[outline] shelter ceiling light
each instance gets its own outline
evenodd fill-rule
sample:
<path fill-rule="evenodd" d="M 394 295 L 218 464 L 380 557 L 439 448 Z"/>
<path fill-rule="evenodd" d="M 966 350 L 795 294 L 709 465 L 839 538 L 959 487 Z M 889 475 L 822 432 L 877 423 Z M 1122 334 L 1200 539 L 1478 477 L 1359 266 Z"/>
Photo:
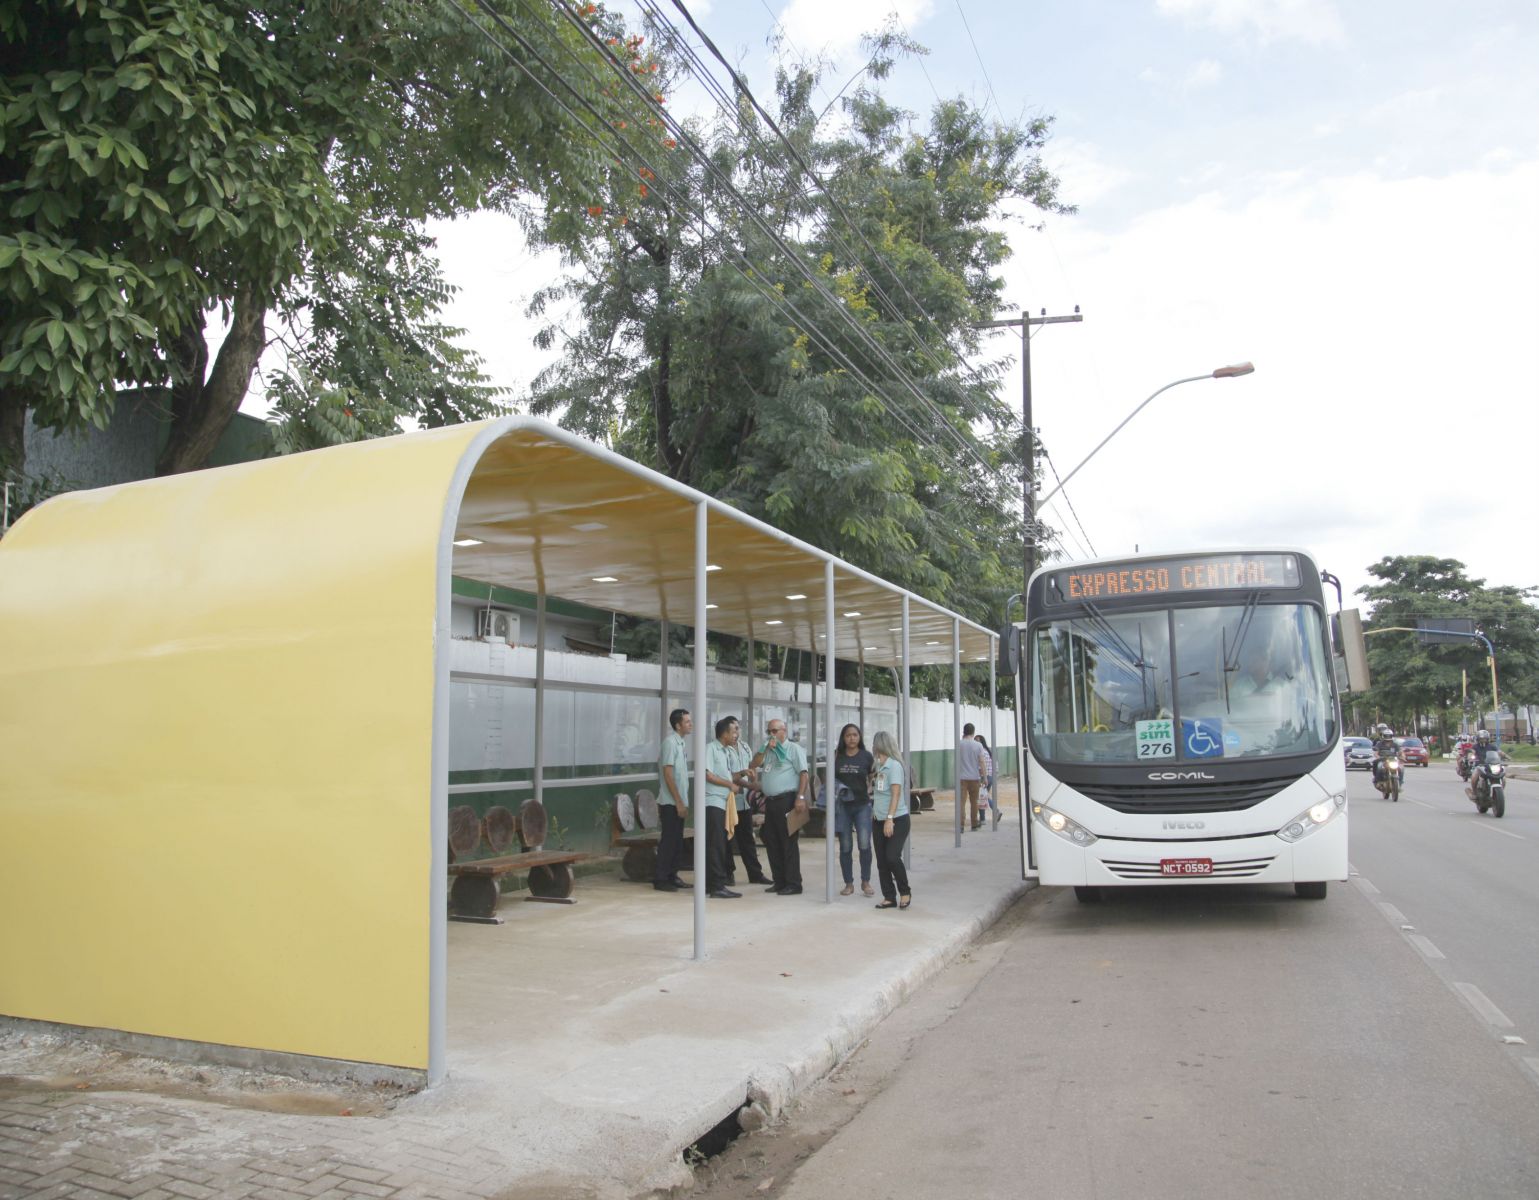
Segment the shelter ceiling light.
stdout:
<path fill-rule="evenodd" d="M 709 610 L 718 608 L 718 605 L 714 603 L 708 603 L 705 607 Z"/>
<path fill-rule="evenodd" d="M 928 646 L 935 646 L 941 643 L 938 641 L 927 641 L 926 644 Z"/>
<path fill-rule="evenodd" d="M 594 582 L 605 583 L 609 583 L 618 582 L 617 577 L 610 576 L 606 576 L 596 577 L 592 577 Z"/>
<path fill-rule="evenodd" d="M 799 594 L 787 594 L 786 599 L 794 601 L 804 600 L 808 597 L 804 594 L 797 593 Z"/>
<path fill-rule="evenodd" d="M 485 544 L 481 539 L 466 537 L 454 540 L 453 544 L 456 546 L 465 547 L 475 546 Z"/>
<path fill-rule="evenodd" d="M 862 616 L 862 613 L 858 611 L 843 612 L 843 616 L 847 618 L 854 618 Z"/>
<path fill-rule="evenodd" d="M 599 531 L 609 528 L 606 524 L 600 522 L 592 521 L 574 525 L 573 529 L 577 531 L 586 532 L 592 532 Z"/>
<path fill-rule="evenodd" d="M 722 569 L 720 565 L 714 564 L 708 564 L 705 568 L 707 572 L 714 572 Z"/>
<path fill-rule="evenodd" d="M 863 650 L 870 651 L 874 651 L 879 648 L 876 646 L 866 646 Z"/>
<path fill-rule="evenodd" d="M 768 620 L 763 623 L 767 626 L 778 626 L 784 623 L 778 619 Z"/>
<path fill-rule="evenodd" d="M 902 631 L 902 626 L 895 627 L 889 627 L 889 631 L 894 632 Z"/>

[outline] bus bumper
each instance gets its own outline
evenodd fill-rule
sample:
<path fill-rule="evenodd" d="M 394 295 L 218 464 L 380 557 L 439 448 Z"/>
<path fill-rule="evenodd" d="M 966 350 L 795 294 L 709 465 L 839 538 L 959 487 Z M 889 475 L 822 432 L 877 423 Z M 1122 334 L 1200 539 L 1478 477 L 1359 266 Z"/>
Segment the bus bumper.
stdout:
<path fill-rule="evenodd" d="M 1076 846 L 1038 830 L 1037 840 L 1041 883 L 1062 886 L 1144 886 L 1165 884 L 1276 883 L 1341 880 L 1348 878 L 1347 822 L 1339 819 L 1321 827 L 1299 841 L 1291 843 L 1273 834 L 1208 841 L 1173 842 L 1102 839 L 1087 847 Z"/>

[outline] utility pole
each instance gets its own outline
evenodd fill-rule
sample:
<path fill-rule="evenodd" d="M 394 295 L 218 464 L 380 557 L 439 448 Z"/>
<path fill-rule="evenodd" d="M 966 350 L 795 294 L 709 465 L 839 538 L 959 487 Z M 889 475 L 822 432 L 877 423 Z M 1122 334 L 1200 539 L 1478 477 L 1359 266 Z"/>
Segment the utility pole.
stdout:
<path fill-rule="evenodd" d="M 1024 561 L 1022 597 L 1024 601 L 1030 577 L 1035 566 L 1035 549 L 1038 532 L 1035 509 L 1035 434 L 1033 422 L 1030 353 L 1030 326 L 1063 323 L 1077 323 L 1083 320 L 1077 304 L 1072 315 L 1048 316 L 1045 308 L 1038 317 L 1031 317 L 1024 307 L 1020 317 L 980 323 L 979 328 L 1019 327 L 1021 332 L 1023 385 L 1022 390 L 1023 442 L 1023 539 Z"/>

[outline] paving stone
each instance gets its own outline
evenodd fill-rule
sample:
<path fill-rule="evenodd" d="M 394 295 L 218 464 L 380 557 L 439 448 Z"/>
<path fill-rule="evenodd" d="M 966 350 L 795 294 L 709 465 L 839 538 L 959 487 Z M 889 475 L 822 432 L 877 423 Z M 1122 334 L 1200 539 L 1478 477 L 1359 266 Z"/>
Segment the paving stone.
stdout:
<path fill-rule="evenodd" d="M 350 1164 L 344 1165 L 338 1164 L 331 1169 L 333 1174 L 349 1179 L 372 1183 L 381 1183 L 387 1178 L 389 1172 Z"/>
<path fill-rule="evenodd" d="M 378 1184 L 349 1179 L 339 1184 L 337 1190 L 357 1195 L 376 1197 L 388 1197 L 394 1194 L 396 1189 Z"/>

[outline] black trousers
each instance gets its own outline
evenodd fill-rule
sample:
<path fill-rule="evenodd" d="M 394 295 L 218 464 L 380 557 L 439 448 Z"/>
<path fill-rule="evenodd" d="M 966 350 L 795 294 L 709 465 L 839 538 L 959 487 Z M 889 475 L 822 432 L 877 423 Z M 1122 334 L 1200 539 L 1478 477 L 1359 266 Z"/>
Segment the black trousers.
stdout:
<path fill-rule="evenodd" d="M 742 862 L 747 882 L 764 882 L 765 878 L 754 838 L 753 812 L 750 808 L 737 813 L 738 824 L 734 835 L 728 839 L 728 871 L 732 872 L 732 853 L 734 848 Z"/>
<path fill-rule="evenodd" d="M 672 881 L 680 867 L 683 848 L 684 818 L 680 816 L 672 802 L 660 802 L 658 808 L 660 832 L 654 876 L 654 881 L 659 883 Z"/>
<path fill-rule="evenodd" d="M 727 888 L 730 868 L 725 825 L 725 809 L 713 807 L 706 807 L 706 886 L 708 893 Z"/>
<path fill-rule="evenodd" d="M 899 896 L 911 893 L 906 869 L 903 860 L 903 849 L 910 833 L 910 816 L 904 813 L 893 820 L 893 832 L 890 837 L 884 834 L 885 824 L 881 821 L 873 820 L 873 851 L 877 865 L 881 891 L 884 899 L 896 902 Z"/>
<path fill-rule="evenodd" d="M 763 828 L 763 836 L 766 853 L 769 860 L 773 884 L 783 888 L 802 888 L 802 876 L 800 864 L 799 831 L 794 835 L 789 832 L 787 818 L 795 805 L 796 791 L 791 791 L 766 798 L 766 818 Z"/>

